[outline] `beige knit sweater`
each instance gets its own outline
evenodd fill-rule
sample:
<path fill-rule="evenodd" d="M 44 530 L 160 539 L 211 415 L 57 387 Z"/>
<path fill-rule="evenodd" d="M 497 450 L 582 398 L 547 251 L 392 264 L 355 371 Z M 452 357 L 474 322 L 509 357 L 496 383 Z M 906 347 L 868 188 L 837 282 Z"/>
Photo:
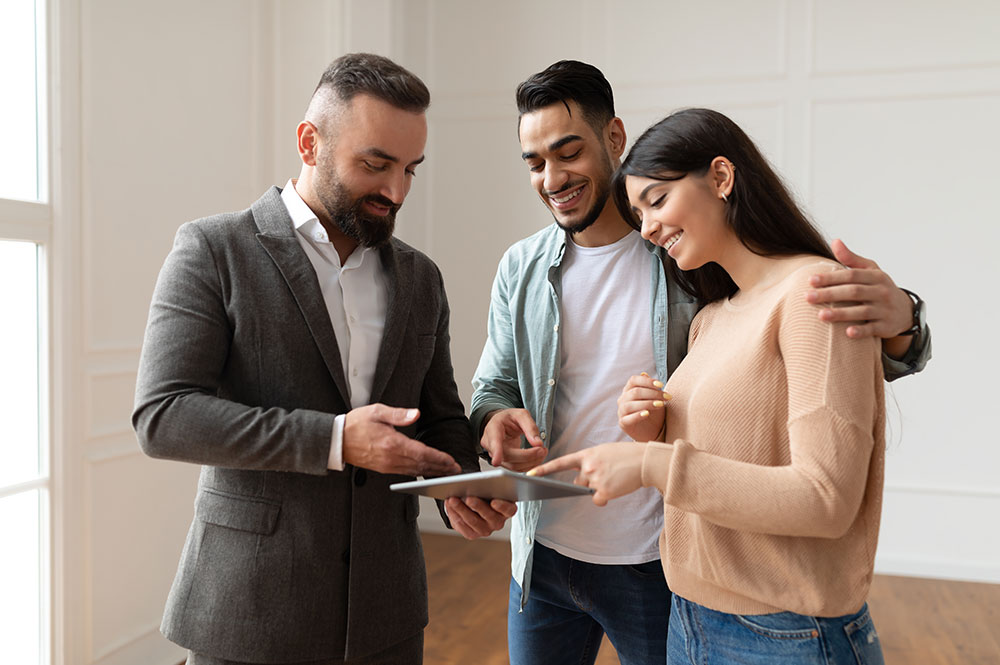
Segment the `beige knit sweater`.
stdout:
<path fill-rule="evenodd" d="M 815 616 L 838 616 L 859 610 L 870 587 L 880 519 L 884 463 L 884 405 L 879 341 L 848 339 L 843 324 L 832 325 L 817 319 L 817 306 L 805 302 L 809 276 L 823 270 L 841 269 L 839 264 L 816 258 L 772 286 L 708 305 L 692 322 L 688 355 L 668 381 L 667 443 L 648 443 L 642 470 L 643 485 L 659 487 L 664 494 L 665 527 L 659 543 L 668 586 L 684 598 L 719 611 L 744 615 L 786 611 Z"/>

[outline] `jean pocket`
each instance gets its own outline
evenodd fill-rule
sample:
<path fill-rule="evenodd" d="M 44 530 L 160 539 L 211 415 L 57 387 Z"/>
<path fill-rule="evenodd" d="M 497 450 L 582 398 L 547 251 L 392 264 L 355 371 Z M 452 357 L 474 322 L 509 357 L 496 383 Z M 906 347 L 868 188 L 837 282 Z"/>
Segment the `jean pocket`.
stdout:
<path fill-rule="evenodd" d="M 870 614 L 867 604 L 865 604 L 854 619 L 844 625 L 844 630 L 853 650 L 858 664 L 863 665 L 882 665 L 884 661 L 880 641 Z"/>
<path fill-rule="evenodd" d="M 734 615 L 736 620 L 746 628 L 762 636 L 782 640 L 806 640 L 819 638 L 819 626 L 814 617 L 788 612 L 775 613 L 758 615 Z"/>
<path fill-rule="evenodd" d="M 638 564 L 628 564 L 625 566 L 631 573 L 640 578 L 647 579 L 664 577 L 663 569 L 660 560 Z"/>

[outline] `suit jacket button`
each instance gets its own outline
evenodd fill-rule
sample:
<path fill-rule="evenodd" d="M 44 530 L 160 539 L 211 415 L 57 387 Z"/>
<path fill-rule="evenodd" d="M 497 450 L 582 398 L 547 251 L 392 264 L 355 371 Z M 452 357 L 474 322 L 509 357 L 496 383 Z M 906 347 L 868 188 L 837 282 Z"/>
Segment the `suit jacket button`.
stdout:
<path fill-rule="evenodd" d="M 342 560 L 344 564 L 349 564 L 350 562 L 350 548 L 346 548 L 342 554 Z"/>
<path fill-rule="evenodd" d="M 366 482 L 367 478 L 367 473 L 365 469 L 357 469 L 354 476 L 354 484 L 359 487 L 363 486 Z"/>

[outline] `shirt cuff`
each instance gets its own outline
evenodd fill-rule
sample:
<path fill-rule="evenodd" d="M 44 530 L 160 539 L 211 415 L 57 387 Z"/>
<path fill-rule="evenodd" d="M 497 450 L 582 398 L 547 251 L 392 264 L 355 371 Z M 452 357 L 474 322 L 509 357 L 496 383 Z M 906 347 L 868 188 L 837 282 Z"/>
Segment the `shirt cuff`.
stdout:
<path fill-rule="evenodd" d="M 654 442 L 648 442 L 644 453 L 641 471 L 641 482 L 643 487 L 655 487 L 664 493 L 666 486 L 674 448 L 673 444 Z"/>
<path fill-rule="evenodd" d="M 331 438 L 331 445 L 328 460 L 328 469 L 332 470 L 341 471 L 344 469 L 343 455 L 343 434 L 346 417 L 346 414 L 342 414 L 335 417 Z"/>

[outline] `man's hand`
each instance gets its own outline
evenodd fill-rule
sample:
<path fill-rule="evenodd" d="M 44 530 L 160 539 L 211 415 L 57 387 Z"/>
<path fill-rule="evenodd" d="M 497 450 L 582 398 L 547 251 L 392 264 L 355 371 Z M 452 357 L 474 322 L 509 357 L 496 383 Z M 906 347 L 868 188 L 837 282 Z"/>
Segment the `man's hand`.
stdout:
<path fill-rule="evenodd" d="M 606 443 L 554 459 L 528 472 L 529 476 L 542 476 L 561 471 L 574 469 L 580 471 L 573 483 L 586 487 L 594 488 L 593 503 L 599 506 L 605 506 L 609 500 L 634 492 L 642 487 L 641 471 L 647 444 L 631 442 Z"/>
<path fill-rule="evenodd" d="M 343 459 L 345 463 L 383 473 L 392 474 L 435 476 L 458 474 L 462 469 L 450 455 L 407 437 L 396 430 L 394 426 L 405 426 L 416 422 L 419 417 L 419 409 L 394 408 L 377 403 L 353 409 L 346 414 L 343 435 Z"/>
<path fill-rule="evenodd" d="M 516 471 L 525 471 L 538 465 L 544 460 L 547 452 L 537 426 L 529 412 L 524 409 L 502 409 L 491 414 L 483 431 L 481 445 L 491 456 L 491 465 L 500 466 Z M 521 449 L 520 438 L 523 434 L 532 447 L 527 449 Z"/>
<path fill-rule="evenodd" d="M 830 322 L 853 322 L 846 330 L 848 336 L 854 338 L 879 337 L 885 340 L 885 350 L 890 356 L 900 357 L 906 352 L 912 340 L 911 336 L 899 337 L 899 333 L 911 327 L 913 319 L 913 302 L 875 262 L 851 252 L 841 240 L 836 239 L 830 245 L 838 261 L 852 270 L 841 270 L 813 275 L 810 282 L 815 289 L 807 294 L 808 301 L 815 304 L 838 303 L 852 303 L 846 306 L 820 309 L 819 319 Z"/>
<path fill-rule="evenodd" d="M 503 527 L 507 520 L 515 514 L 517 507 L 515 503 L 498 499 L 487 501 L 483 499 L 474 497 L 460 498 L 452 497 L 445 500 L 445 509 L 453 528 L 467 539 L 471 540 L 488 536 Z"/>

